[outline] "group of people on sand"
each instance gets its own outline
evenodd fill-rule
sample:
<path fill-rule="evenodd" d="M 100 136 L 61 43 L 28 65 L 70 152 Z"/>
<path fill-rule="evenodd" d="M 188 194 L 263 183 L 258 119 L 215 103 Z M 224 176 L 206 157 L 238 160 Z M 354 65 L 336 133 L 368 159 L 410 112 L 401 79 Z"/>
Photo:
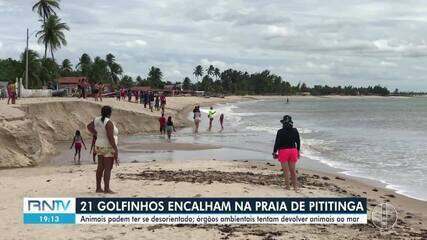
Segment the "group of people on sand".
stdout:
<path fill-rule="evenodd" d="M 0 99 L 2 100 L 6 98 L 7 98 L 7 104 L 16 104 L 17 94 L 17 90 L 15 81 L 9 81 L 6 87 L 6 89 L 2 88 L 0 90 Z"/>
<path fill-rule="evenodd" d="M 95 101 L 102 101 L 103 94 L 105 89 L 105 85 L 101 82 L 95 83 L 90 83 L 84 78 L 80 79 L 79 79 L 77 87 L 78 94 L 78 98 L 81 98 L 86 99 L 88 96 L 88 92 L 93 97 Z"/>
<path fill-rule="evenodd" d="M 193 118 L 195 126 L 194 128 L 194 132 L 195 134 L 199 133 L 199 129 L 200 123 L 202 120 L 202 116 L 199 105 L 196 105 L 193 110 Z M 212 127 L 214 119 L 216 112 L 213 108 L 212 106 L 211 106 L 208 112 L 208 115 L 207 115 L 209 122 L 208 131 L 210 132 L 212 129 Z M 221 128 L 220 132 L 222 132 L 224 129 L 224 115 L 225 114 L 221 113 L 219 119 L 220 126 Z"/>
<path fill-rule="evenodd" d="M 93 161 L 96 162 L 96 156 L 98 157 L 96 175 L 96 192 L 101 193 L 114 193 L 110 187 L 111 172 L 114 165 L 119 166 L 118 146 L 118 129 L 110 119 L 112 114 L 112 108 L 109 106 L 103 106 L 101 110 L 101 115 L 95 118 L 87 125 L 87 129 L 93 135 L 91 151 L 93 148 Z M 292 117 L 286 114 L 281 121 L 282 127 L 277 132 L 272 154 L 274 159 L 277 159 L 280 163 L 284 174 L 285 188 L 289 190 L 291 184 L 296 192 L 299 192 L 296 169 L 296 164 L 300 156 L 300 149 L 301 145 L 299 132 L 293 125 Z M 159 120 L 161 134 L 167 134 L 169 141 L 173 131 L 175 131 L 175 127 L 171 115 L 166 119 L 163 112 Z M 81 135 L 80 131 L 76 131 L 71 147 L 75 147 L 74 163 L 80 164 L 80 156 L 82 147 L 87 148 Z M 193 111 L 196 127 L 194 132 L 198 132 L 198 125 L 201 120 L 200 106 L 196 105 Z M 211 106 L 208 115 L 210 123 L 209 127 L 211 128 L 215 113 Z M 221 125 L 222 130 L 224 117 L 221 113 L 220 121 Z M 104 189 L 101 184 L 102 179 L 104 183 Z M 78 159 L 76 163 L 76 156 Z"/>
<path fill-rule="evenodd" d="M 149 108 L 151 112 L 154 112 L 154 110 L 158 111 L 162 110 L 162 113 L 164 113 L 164 109 L 166 104 L 166 96 L 162 93 L 161 95 L 157 92 L 151 91 L 133 90 L 129 88 L 120 88 L 116 93 L 116 100 L 121 101 L 121 100 L 131 102 L 132 102 L 134 98 L 134 102 L 139 103 L 144 105 L 144 108 Z"/>

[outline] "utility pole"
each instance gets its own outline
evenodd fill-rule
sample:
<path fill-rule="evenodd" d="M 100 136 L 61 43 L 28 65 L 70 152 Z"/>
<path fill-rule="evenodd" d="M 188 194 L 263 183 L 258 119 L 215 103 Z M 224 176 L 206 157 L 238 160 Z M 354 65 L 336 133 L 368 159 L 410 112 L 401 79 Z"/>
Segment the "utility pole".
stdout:
<path fill-rule="evenodd" d="M 28 89 L 28 61 L 30 60 L 28 60 L 29 42 L 29 30 L 27 27 L 27 31 L 26 46 L 26 59 L 25 76 L 25 88 Z"/>

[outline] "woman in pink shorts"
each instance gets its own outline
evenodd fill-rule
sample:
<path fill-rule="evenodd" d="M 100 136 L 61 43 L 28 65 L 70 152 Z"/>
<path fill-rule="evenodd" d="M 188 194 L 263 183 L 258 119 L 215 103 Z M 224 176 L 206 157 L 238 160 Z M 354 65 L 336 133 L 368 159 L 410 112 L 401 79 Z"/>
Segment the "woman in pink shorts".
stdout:
<path fill-rule="evenodd" d="M 289 178 L 290 174 L 292 184 L 296 192 L 299 192 L 297 185 L 297 181 L 296 170 L 295 165 L 299 158 L 300 146 L 300 140 L 299 133 L 297 129 L 293 127 L 292 119 L 289 115 L 285 115 L 281 121 L 283 125 L 282 129 L 278 130 L 275 142 L 273 153 L 273 158 L 278 159 L 281 164 L 285 177 L 285 181 L 286 189 L 290 189 Z"/>

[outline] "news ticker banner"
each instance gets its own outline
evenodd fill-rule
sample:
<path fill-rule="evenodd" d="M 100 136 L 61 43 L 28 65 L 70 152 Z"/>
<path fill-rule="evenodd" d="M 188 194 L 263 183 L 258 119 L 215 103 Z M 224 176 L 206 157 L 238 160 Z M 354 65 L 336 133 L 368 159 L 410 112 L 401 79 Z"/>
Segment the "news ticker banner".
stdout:
<path fill-rule="evenodd" d="M 23 204 L 23 223 L 28 224 L 367 224 L 367 198 L 25 198 Z"/>

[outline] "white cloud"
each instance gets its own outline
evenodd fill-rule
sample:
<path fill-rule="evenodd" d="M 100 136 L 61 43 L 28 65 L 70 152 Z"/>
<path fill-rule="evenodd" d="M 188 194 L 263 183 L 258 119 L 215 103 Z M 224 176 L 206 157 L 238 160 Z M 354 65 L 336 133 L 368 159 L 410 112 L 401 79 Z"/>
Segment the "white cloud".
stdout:
<path fill-rule="evenodd" d="M 145 47 L 147 44 L 147 42 L 143 40 L 131 40 L 133 41 L 116 42 L 111 42 L 108 44 L 115 47 L 119 47 L 136 48 Z"/>
<path fill-rule="evenodd" d="M 127 41 L 123 44 L 126 46 L 130 48 L 132 48 L 143 47 L 147 45 L 147 44 L 148 43 L 143 40 L 135 40 L 133 41 Z"/>
<path fill-rule="evenodd" d="M 287 28 L 282 26 L 270 25 L 267 28 L 267 35 L 273 37 L 287 37 L 289 34 L 289 32 Z"/>
<path fill-rule="evenodd" d="M 58 60 L 68 58 L 75 62 L 85 52 L 93 56 L 104 56 L 109 52 L 113 53 L 124 68 L 125 72 L 133 76 L 140 75 L 144 77 L 151 66 L 159 66 L 168 81 L 181 81 L 184 76 L 192 77 L 194 66 L 201 64 L 205 66 L 213 65 L 223 70 L 232 67 L 244 71 L 261 71 L 267 68 L 293 82 L 348 84 L 364 85 L 381 83 L 391 88 L 408 89 L 413 88 L 427 90 L 427 83 L 423 78 L 427 73 L 427 68 L 423 67 L 427 53 L 427 29 L 425 13 L 427 9 L 424 0 L 392 1 L 348 0 L 344 5 L 341 0 L 331 0 L 327 3 L 315 0 L 263 1 L 243 1 L 173 0 L 143 1 L 135 0 L 123 1 L 105 0 L 101 2 L 76 0 L 72 1 L 61 1 L 61 16 L 72 28 L 67 35 L 68 45 L 56 53 Z M 18 58 L 25 46 L 25 30 L 28 26 L 31 31 L 41 28 L 37 15 L 32 12 L 27 0 L 0 0 L 0 39 L 2 56 Z M 44 49 L 32 39 L 31 47 L 43 55 Z"/>

